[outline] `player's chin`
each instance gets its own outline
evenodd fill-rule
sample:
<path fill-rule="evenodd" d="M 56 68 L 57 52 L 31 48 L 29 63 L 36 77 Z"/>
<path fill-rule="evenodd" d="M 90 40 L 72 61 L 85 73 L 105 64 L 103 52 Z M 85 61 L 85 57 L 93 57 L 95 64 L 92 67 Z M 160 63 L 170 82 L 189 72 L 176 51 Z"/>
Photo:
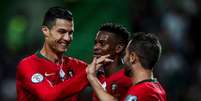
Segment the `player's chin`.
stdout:
<path fill-rule="evenodd" d="M 63 53 L 67 51 L 69 49 L 65 47 L 60 47 L 56 50 L 60 53 Z"/>
<path fill-rule="evenodd" d="M 69 44 L 65 46 L 61 45 L 58 47 L 61 51 L 67 51 L 69 47 Z"/>

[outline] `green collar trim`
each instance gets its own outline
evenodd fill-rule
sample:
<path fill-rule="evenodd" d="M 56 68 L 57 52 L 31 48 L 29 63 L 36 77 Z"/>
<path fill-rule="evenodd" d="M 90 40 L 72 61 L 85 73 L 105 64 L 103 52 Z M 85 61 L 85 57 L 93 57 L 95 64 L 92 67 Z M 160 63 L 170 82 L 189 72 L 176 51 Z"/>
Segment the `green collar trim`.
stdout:
<path fill-rule="evenodd" d="M 121 63 L 121 64 L 116 67 L 115 68 L 115 72 L 117 72 L 125 67 L 127 65 L 125 65 Z"/>
<path fill-rule="evenodd" d="M 158 82 L 156 78 L 152 78 L 154 79 L 146 79 L 136 83 L 133 85 L 137 85 L 145 82 Z"/>
<path fill-rule="evenodd" d="M 38 50 L 34 53 L 40 58 L 42 58 L 47 60 L 50 61 L 49 59 L 44 56 L 40 53 L 40 50 Z"/>

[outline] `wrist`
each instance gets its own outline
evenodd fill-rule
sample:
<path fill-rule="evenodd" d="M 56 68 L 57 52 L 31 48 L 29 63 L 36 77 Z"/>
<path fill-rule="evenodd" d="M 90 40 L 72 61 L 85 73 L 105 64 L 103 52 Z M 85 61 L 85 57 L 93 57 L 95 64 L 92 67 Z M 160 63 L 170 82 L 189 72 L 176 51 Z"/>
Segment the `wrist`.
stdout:
<path fill-rule="evenodd" d="M 88 80 L 92 81 L 96 79 L 96 76 L 92 74 L 87 74 L 87 76 Z"/>

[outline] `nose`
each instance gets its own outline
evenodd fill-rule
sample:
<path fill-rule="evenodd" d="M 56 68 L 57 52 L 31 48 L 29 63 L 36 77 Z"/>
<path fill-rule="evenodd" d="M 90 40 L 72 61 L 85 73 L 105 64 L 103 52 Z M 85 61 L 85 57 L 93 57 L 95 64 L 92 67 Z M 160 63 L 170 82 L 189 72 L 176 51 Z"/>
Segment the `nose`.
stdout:
<path fill-rule="evenodd" d="M 100 44 L 96 43 L 94 46 L 93 50 L 96 51 L 99 49 L 100 49 Z"/>
<path fill-rule="evenodd" d="M 72 35 L 68 33 L 66 33 L 65 35 L 64 33 L 63 39 L 66 41 L 71 41 L 72 39 Z"/>

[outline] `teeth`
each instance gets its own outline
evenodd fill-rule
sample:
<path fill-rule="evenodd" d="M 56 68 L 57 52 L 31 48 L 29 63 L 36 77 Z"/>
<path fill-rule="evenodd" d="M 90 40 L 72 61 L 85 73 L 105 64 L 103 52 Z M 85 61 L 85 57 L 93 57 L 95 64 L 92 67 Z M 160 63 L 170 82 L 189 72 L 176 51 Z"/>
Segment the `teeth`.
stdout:
<path fill-rule="evenodd" d="M 62 46 L 66 46 L 66 43 L 61 43 Z"/>

